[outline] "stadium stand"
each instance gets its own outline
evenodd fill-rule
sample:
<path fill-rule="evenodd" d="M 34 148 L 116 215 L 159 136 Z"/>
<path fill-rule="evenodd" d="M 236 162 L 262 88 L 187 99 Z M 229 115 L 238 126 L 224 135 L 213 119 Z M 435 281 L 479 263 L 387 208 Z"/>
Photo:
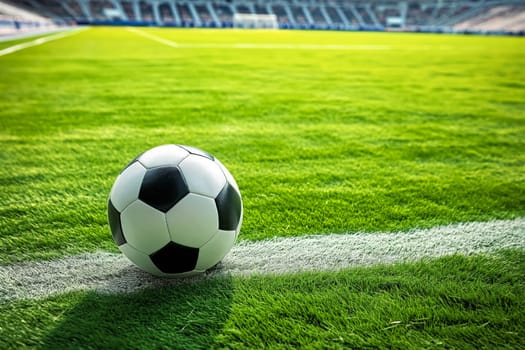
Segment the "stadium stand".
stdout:
<path fill-rule="evenodd" d="M 498 6 L 492 8 L 488 11 L 478 14 L 477 16 L 471 17 L 454 25 L 454 29 L 457 31 L 469 30 L 476 31 L 496 31 L 501 30 L 509 32 L 517 32 L 525 30 L 525 12 L 517 6 Z"/>
<path fill-rule="evenodd" d="M 448 32 L 514 34 L 525 34 L 525 0 L 316 0 L 219 0 L 213 1 L 193 0 L 21 0 L 19 1 L 3 1 L 26 11 L 39 14 L 57 23 L 67 23 L 113 25 L 148 25 L 194 27 L 232 27 L 234 14 L 271 14 L 276 16 L 280 28 L 289 29 L 368 30 L 382 30 Z"/>
<path fill-rule="evenodd" d="M 41 15 L 44 10 L 38 12 L 28 10 L 0 1 L 0 37 L 8 35 L 29 33 L 39 31 L 48 31 L 55 30 L 57 27 L 56 23 Z"/>

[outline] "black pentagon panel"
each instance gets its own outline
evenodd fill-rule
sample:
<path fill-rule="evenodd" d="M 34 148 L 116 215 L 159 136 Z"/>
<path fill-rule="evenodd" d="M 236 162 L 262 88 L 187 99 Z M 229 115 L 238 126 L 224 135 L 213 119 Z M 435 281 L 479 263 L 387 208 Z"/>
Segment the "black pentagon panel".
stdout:
<path fill-rule="evenodd" d="M 118 247 L 119 246 L 127 242 L 123 234 L 121 223 L 120 214 L 114 206 L 110 199 L 108 202 L 108 219 L 113 238 Z"/>
<path fill-rule="evenodd" d="M 170 241 L 168 244 L 158 251 L 150 255 L 152 261 L 158 269 L 164 273 L 182 273 L 194 270 L 198 259 L 199 249 L 180 245 Z"/>
<path fill-rule="evenodd" d="M 219 219 L 219 229 L 224 230 L 234 230 L 237 228 L 241 216 L 242 206 L 241 198 L 237 191 L 228 183 L 227 183 L 218 195 L 215 200 L 218 211 Z"/>
<path fill-rule="evenodd" d="M 184 149 L 190 153 L 196 155 L 202 156 L 209 159 L 213 161 L 214 159 L 214 157 L 208 153 L 202 150 L 195 147 L 183 145 L 177 145 L 180 147 Z"/>
<path fill-rule="evenodd" d="M 189 192 L 188 188 L 182 175 L 177 167 L 169 166 L 150 169 L 147 171 L 142 182 L 138 198 L 145 203 L 163 212 L 167 212 L 168 211 Z"/>

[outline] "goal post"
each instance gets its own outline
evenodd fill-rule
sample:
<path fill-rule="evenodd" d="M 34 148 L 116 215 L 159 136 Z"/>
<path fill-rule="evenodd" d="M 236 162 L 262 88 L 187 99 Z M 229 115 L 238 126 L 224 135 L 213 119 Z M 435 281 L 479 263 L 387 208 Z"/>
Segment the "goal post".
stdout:
<path fill-rule="evenodd" d="M 260 28 L 271 29 L 278 29 L 279 27 L 276 14 L 253 14 L 239 13 L 235 13 L 233 17 L 233 26 L 236 28 L 256 29 Z"/>

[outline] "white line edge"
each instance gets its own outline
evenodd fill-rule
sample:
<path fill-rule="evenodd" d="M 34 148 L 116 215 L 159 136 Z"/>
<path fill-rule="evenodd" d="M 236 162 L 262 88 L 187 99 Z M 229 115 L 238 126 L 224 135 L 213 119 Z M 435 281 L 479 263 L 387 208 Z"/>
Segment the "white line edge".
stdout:
<path fill-rule="evenodd" d="M 102 252 L 72 256 L 49 261 L 26 262 L 0 266 L 0 303 L 20 299 L 37 299 L 72 291 L 83 290 L 114 294 L 132 292 L 148 288 L 154 288 L 225 276 L 278 275 L 304 272 L 335 271 L 356 267 L 401 263 L 456 254 L 467 255 L 489 253 L 504 249 L 525 249 L 525 217 L 511 220 L 497 220 L 486 222 L 473 222 L 393 233 L 332 234 L 270 239 L 256 242 L 242 241 L 235 245 L 219 266 L 212 271 L 189 279 L 166 279 L 153 277 L 137 268 L 121 254 Z"/>
<path fill-rule="evenodd" d="M 58 33 L 46 36 L 30 41 L 11 46 L 4 49 L 0 50 L 0 56 L 4 56 L 27 48 L 37 46 L 49 42 L 67 37 L 78 33 L 88 28 L 89 27 L 80 27 L 82 28 L 77 28 L 66 31 L 62 31 Z"/>

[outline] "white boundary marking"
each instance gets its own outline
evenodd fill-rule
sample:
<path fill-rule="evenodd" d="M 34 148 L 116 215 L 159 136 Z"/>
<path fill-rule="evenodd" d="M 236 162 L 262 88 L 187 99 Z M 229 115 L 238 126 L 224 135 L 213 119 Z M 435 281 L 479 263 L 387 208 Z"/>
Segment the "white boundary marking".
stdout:
<path fill-rule="evenodd" d="M 42 37 L 31 41 L 11 46 L 4 49 L 0 50 L 0 56 L 7 55 L 18 51 L 23 49 L 39 45 L 79 33 L 82 30 L 87 29 L 84 27 L 82 28 L 74 29 L 60 32 L 56 34 Z M 39 34 L 34 34 L 37 35 Z"/>
<path fill-rule="evenodd" d="M 132 32 L 139 35 L 158 42 L 168 46 L 175 47 L 179 47 L 179 46 L 176 42 L 162 38 L 160 37 L 146 32 L 133 27 L 127 27 L 128 31 Z"/>
<path fill-rule="evenodd" d="M 332 44 L 314 44 L 264 43 L 179 43 L 158 36 L 133 27 L 128 27 L 128 31 L 129 31 L 165 45 L 175 48 L 183 49 L 184 48 L 225 49 L 273 49 L 296 50 L 389 50 L 393 48 L 389 45 L 354 45 Z"/>
<path fill-rule="evenodd" d="M 24 31 L 19 33 L 15 33 L 4 35 L 0 35 L 0 42 L 12 41 L 17 40 L 39 36 L 43 36 L 60 32 L 68 31 L 79 27 L 71 28 L 73 27 L 67 27 L 65 28 L 56 28 L 45 30 L 36 30 Z"/>
<path fill-rule="evenodd" d="M 91 290 L 106 293 L 134 292 L 141 289 L 175 285 L 191 281 L 226 276 L 275 275 L 311 271 L 333 271 L 360 266 L 406 262 L 455 254 L 467 255 L 492 252 L 502 249 L 525 249 L 525 218 L 510 220 L 498 220 L 487 222 L 475 222 L 393 233 L 368 233 L 319 235 L 288 238 L 277 238 L 256 242 L 243 241 L 235 246 L 218 267 L 206 274 L 188 279 L 166 279 L 153 277 L 135 267 L 121 254 L 102 252 L 72 256 L 50 261 L 28 262 L 0 266 L 0 302 L 27 298 L 36 299 L 75 290 Z"/>

